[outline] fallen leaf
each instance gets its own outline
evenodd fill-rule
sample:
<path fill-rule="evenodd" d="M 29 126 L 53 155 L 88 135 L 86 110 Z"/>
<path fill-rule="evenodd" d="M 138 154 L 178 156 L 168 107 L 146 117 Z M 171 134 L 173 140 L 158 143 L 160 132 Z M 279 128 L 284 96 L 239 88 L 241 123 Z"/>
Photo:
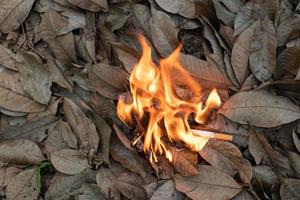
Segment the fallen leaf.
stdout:
<path fill-rule="evenodd" d="M 97 185 L 101 192 L 102 193 L 106 196 L 106 198 L 118 200 L 121 199 L 120 194 L 120 193 L 114 184 L 114 179 L 116 179 L 116 178 L 110 170 L 106 168 L 102 167 L 98 170 L 98 172 L 96 176 Z"/>
<path fill-rule="evenodd" d="M 257 91 L 240 92 L 231 97 L 228 101 L 226 101 L 222 108 L 219 112 L 224 115 L 228 118 L 236 122 L 243 124 L 248 124 L 259 127 L 273 127 L 292 122 L 300 118 L 300 108 L 296 105 L 292 103 L 289 99 L 280 96 L 276 96 L 269 92 L 262 90 Z"/>
<path fill-rule="evenodd" d="M 73 197 L 77 192 L 78 194 L 78 190 L 84 183 L 85 182 L 95 182 L 96 171 L 92 170 L 88 168 L 86 170 L 79 174 L 73 175 L 69 175 L 59 174 L 61 173 L 56 174 L 52 180 L 50 185 L 45 195 L 45 199 L 69 199 Z"/>
<path fill-rule="evenodd" d="M 74 39 L 73 35 L 71 32 L 67 34 L 59 36 L 58 37 L 58 32 L 59 30 L 67 25 L 67 22 L 65 18 L 57 12 L 51 9 L 50 9 L 42 15 L 42 20 L 39 27 L 39 31 L 43 40 L 47 42 L 54 53 L 55 57 L 64 64 L 69 64 L 70 62 L 74 62 L 76 61 L 76 57 Z"/>
<path fill-rule="evenodd" d="M 13 178 L 12 179 L 7 186 L 6 191 L 6 195 L 7 199 L 22 200 L 37 200 L 39 196 L 39 194 L 36 188 L 35 189 L 35 184 L 36 168 L 30 168 L 32 169 L 27 169 L 23 171 L 18 174 Z"/>
<path fill-rule="evenodd" d="M 87 155 L 89 160 L 91 160 L 94 155 L 97 151 L 99 143 L 99 136 L 95 125 L 84 113 L 72 100 L 65 98 L 64 101 L 64 105 L 63 107 L 65 115 L 67 121 L 70 125 L 75 134 L 78 139 L 79 147 L 82 152 L 86 155 Z"/>
<path fill-rule="evenodd" d="M 285 72 L 292 73 L 290 74 L 297 75 L 298 69 L 300 69 L 300 48 L 294 47 L 289 47 L 291 48 L 287 48 L 281 52 L 277 59 L 277 64 L 275 74 L 274 74 L 276 79 L 280 79 Z"/>
<path fill-rule="evenodd" d="M 146 177 L 147 173 L 152 171 L 146 160 L 145 160 L 139 156 L 138 155 L 135 151 L 132 151 L 128 149 L 116 138 L 111 138 L 110 151 L 111 156 L 123 166 L 133 172 L 139 173 L 142 177 Z"/>
<path fill-rule="evenodd" d="M 252 130 L 249 137 L 249 151 L 253 157 L 254 157 L 257 164 L 260 164 L 262 161 L 265 165 L 266 164 L 270 165 L 278 171 L 275 171 L 283 174 L 290 173 L 291 173 L 291 168 L 289 160 L 281 154 L 273 149 L 266 139 L 262 134 L 256 133 L 256 132 Z"/>
<path fill-rule="evenodd" d="M 271 193 L 272 191 L 272 186 L 279 183 L 279 178 L 275 172 L 274 172 L 270 166 L 257 166 L 253 167 L 253 179 L 257 179 L 260 184 L 261 184 L 263 188 L 266 192 Z"/>
<path fill-rule="evenodd" d="M 76 150 L 68 149 L 64 149 L 51 153 L 50 157 L 51 161 L 51 162 L 55 168 L 57 170 L 65 174 L 72 175 L 81 173 L 85 169 L 90 167 L 87 160 L 85 158 L 83 154 Z"/>
<path fill-rule="evenodd" d="M 61 35 L 66 34 L 72 31 L 73 30 L 81 28 L 83 29 L 86 25 L 86 19 L 84 13 L 71 9 L 64 11 L 60 13 L 62 15 L 68 18 L 68 22 L 67 26 L 65 26 L 58 31 L 57 30 L 57 35 Z"/>
<path fill-rule="evenodd" d="M 0 64 L 7 68 L 17 71 L 15 57 L 16 55 L 7 48 L 0 44 Z"/>
<path fill-rule="evenodd" d="M 23 51 L 21 51 L 17 54 L 18 58 L 17 67 L 20 73 L 22 85 L 25 91 L 36 101 L 42 104 L 48 104 L 49 101 L 51 96 L 51 92 L 50 89 L 52 82 L 49 71 L 37 60 L 36 55 Z"/>
<path fill-rule="evenodd" d="M 80 8 L 94 12 L 103 11 L 107 11 L 108 9 L 108 7 L 107 0 L 68 0 L 68 2 L 75 6 L 79 7 Z"/>
<path fill-rule="evenodd" d="M 71 129 L 71 128 L 68 123 L 67 123 L 63 121 L 58 121 L 55 126 L 51 127 L 48 131 L 48 136 L 46 140 L 45 141 L 45 149 L 46 151 L 49 155 L 54 152 L 59 150 L 72 148 L 77 149 L 77 139 Z"/>
<path fill-rule="evenodd" d="M 300 197 L 300 193 L 298 192 L 300 189 L 300 180 L 291 178 L 285 178 L 287 179 L 283 179 L 282 182 L 280 189 L 280 195 L 281 199 L 286 200 L 298 200 Z"/>
<path fill-rule="evenodd" d="M 172 164 L 174 168 L 175 172 L 179 173 L 181 176 L 185 176 L 188 177 L 193 176 L 199 173 L 196 167 L 198 162 L 198 160 L 197 153 L 186 150 L 184 151 L 178 151 L 178 150 L 174 148 L 171 148 L 169 149 L 172 155 Z"/>
<path fill-rule="evenodd" d="M 176 190 L 174 181 L 172 180 L 168 180 L 164 182 L 163 182 L 154 192 L 150 199 L 151 200 L 162 200 L 160 199 L 169 200 L 176 200 L 181 199 L 183 198 L 183 194 Z"/>
<path fill-rule="evenodd" d="M 231 199 L 233 200 L 256 200 L 256 198 L 250 193 L 246 191 L 241 191 L 241 192 L 237 194 L 234 198 Z"/>
<path fill-rule="evenodd" d="M 133 7 L 132 14 L 133 12 L 133 16 L 132 23 L 136 26 L 141 27 L 141 30 L 142 28 L 144 34 L 150 37 L 151 35 L 150 26 L 151 12 L 150 8 L 142 4 L 135 4 L 131 7 Z M 119 55 L 119 52 L 118 53 Z"/>
<path fill-rule="evenodd" d="M 290 41 L 299 37 L 300 23 L 300 15 L 298 14 L 296 14 L 292 16 L 279 25 L 277 32 L 277 36 L 278 46 L 282 46 L 286 43 Z"/>
<path fill-rule="evenodd" d="M 37 164 L 44 160 L 45 159 L 38 145 L 31 141 L 27 140 L 20 139 L 17 139 L 13 140 L 6 140 L 0 143 L 0 160 L 7 163 L 19 165 L 33 164 Z"/>
<path fill-rule="evenodd" d="M 189 197 L 194 200 L 196 200 L 200 197 L 207 200 L 225 200 L 229 199 L 233 197 L 241 191 L 241 186 L 232 178 L 228 175 L 219 171 L 214 168 L 210 166 L 204 165 L 200 165 L 198 169 L 200 174 L 190 177 L 183 177 L 177 174 L 174 175 L 174 179 L 176 187 L 176 189 L 184 193 Z"/>
<path fill-rule="evenodd" d="M 300 140 L 296 132 L 295 131 L 294 129 L 292 135 L 293 136 L 293 140 L 296 148 L 300 154 Z"/>
<path fill-rule="evenodd" d="M 30 11 L 34 2 L 34 0 L 12 0 L 14 1 L 8 0 L 2 0 L 1 3 L 0 20 L 0 32 L 5 33 L 15 30 L 22 24 L 29 14 Z"/>
<path fill-rule="evenodd" d="M 169 55 L 172 51 L 174 51 L 179 44 L 177 36 L 178 32 L 176 28 L 175 24 L 170 17 L 166 14 L 160 11 L 154 10 L 152 10 L 152 16 L 150 22 L 151 34 L 153 43 L 155 47 L 160 54 L 161 56 L 165 57 Z"/>
<path fill-rule="evenodd" d="M 122 130 L 115 124 L 113 124 L 113 129 L 114 127 L 115 132 L 119 139 L 123 144 L 124 145 L 129 149 L 133 151 L 135 150 L 132 147 L 131 142 Z"/>
<path fill-rule="evenodd" d="M 239 83 L 242 84 L 246 78 L 249 72 L 248 67 L 248 62 L 250 51 L 250 46 L 252 38 L 254 34 L 254 30 L 256 25 L 256 22 L 249 27 L 240 35 L 239 36 L 235 42 L 232 49 L 232 54 L 231 61 L 234 72 Z"/>
<path fill-rule="evenodd" d="M 252 0 L 250 1 L 249 1 L 240 9 L 234 22 L 235 35 L 239 35 L 246 29 L 254 22 L 258 19 L 263 18 L 266 16 L 270 16 L 274 14 L 278 10 L 279 6 L 279 5 L 278 1 L 274 1 L 264 0 L 263 1 L 257 0 Z"/>
<path fill-rule="evenodd" d="M 196 16 L 196 3 L 192 1 L 188 0 L 155 0 L 156 3 L 162 8 L 170 13 L 179 14 L 187 18 L 195 18 Z"/>
<path fill-rule="evenodd" d="M 289 151 L 288 154 L 288 158 L 291 164 L 291 166 L 297 173 L 299 177 L 300 174 L 300 155 L 297 153 L 295 153 L 291 151 Z"/>
<path fill-rule="evenodd" d="M 209 63 L 194 56 L 181 53 L 180 56 L 180 62 L 185 69 L 197 80 L 198 79 L 201 84 L 202 87 L 209 88 L 217 87 L 220 88 L 228 88 L 231 84 L 224 74 L 217 68 L 213 65 L 210 65 Z M 177 77 L 177 78 L 179 82 L 181 77 Z"/>
<path fill-rule="evenodd" d="M 271 78 L 271 77 L 274 72 L 276 64 L 276 50 L 277 46 L 276 33 L 273 23 L 267 16 L 263 19 L 259 19 L 254 30 L 254 34 L 250 43 L 249 65 L 252 72 L 255 77 L 262 82 L 263 82 Z"/>
<path fill-rule="evenodd" d="M 95 184 L 89 183 L 85 183 L 79 188 L 80 194 L 78 197 L 78 200 L 104 200 L 106 199 L 104 195 L 100 192 L 97 185 Z"/>
<path fill-rule="evenodd" d="M 26 139 L 31 140 L 36 142 L 40 142 L 47 136 L 45 133 L 48 128 L 54 124 L 59 120 L 59 117 L 57 117 L 53 115 L 48 115 L 37 120 L 31 121 L 20 126 L 12 126 L 0 132 L 0 140 L 5 140 L 18 138 L 19 139 Z"/>
<path fill-rule="evenodd" d="M 199 153 L 204 159 L 214 167 L 234 177 L 237 172 L 238 172 L 242 181 L 249 184 L 252 178 L 252 168 L 251 164 L 248 160 L 243 158 L 242 154 L 238 148 L 232 144 L 228 142 L 222 141 L 213 141 L 213 140 L 208 142 L 205 146 Z"/>

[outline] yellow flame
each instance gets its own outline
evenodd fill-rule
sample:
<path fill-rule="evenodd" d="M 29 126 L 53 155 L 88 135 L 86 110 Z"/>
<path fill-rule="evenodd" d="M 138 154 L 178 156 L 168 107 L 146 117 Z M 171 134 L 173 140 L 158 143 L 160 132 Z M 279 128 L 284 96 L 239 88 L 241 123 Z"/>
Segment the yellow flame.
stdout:
<path fill-rule="evenodd" d="M 128 103 L 121 97 L 118 102 L 117 109 L 118 115 L 125 123 L 133 123 L 132 113 L 136 115 L 138 120 L 142 120 L 145 116 L 149 117 L 148 125 L 143 136 L 144 140 L 144 152 L 151 152 L 150 161 L 156 163 L 158 155 L 164 155 L 168 160 L 172 161 L 172 155 L 165 143 L 165 139 L 169 139 L 172 142 L 184 142 L 187 147 L 194 151 L 200 151 L 208 141 L 209 138 L 194 135 L 191 131 L 188 122 L 188 118 L 193 112 L 195 121 L 199 123 L 204 123 L 207 116 L 213 109 L 219 106 L 221 102 L 216 89 L 212 90 L 205 104 L 201 100 L 201 87 L 180 64 L 179 60 L 181 45 L 170 55 L 166 58 L 160 60 L 160 68 L 152 61 L 151 54 L 151 49 L 144 38 L 139 35 L 139 40 L 143 50 L 143 54 L 139 61 L 135 66 L 130 76 L 130 90 L 133 98 L 132 102 Z M 174 80 L 174 76 L 181 80 L 180 86 L 183 86 L 193 93 L 192 98 L 188 100 L 184 100 L 178 96 L 175 90 L 176 84 Z"/>

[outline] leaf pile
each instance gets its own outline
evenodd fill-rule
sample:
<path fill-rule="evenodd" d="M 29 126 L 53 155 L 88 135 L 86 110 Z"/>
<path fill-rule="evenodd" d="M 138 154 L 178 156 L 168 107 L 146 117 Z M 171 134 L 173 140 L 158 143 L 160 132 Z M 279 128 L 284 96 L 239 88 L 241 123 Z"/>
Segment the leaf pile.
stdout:
<path fill-rule="evenodd" d="M 77 199 L 84 200 L 112 199 L 189 200 L 248 200 L 271 199 L 295 200 L 300 198 L 300 0 L 109 0 L 0 0 L 0 199 L 57 200 Z M 116 115 L 116 104 L 120 95 L 130 99 L 129 84 L 129 74 L 143 52 L 137 40 L 137 33 L 142 34 L 152 48 L 154 62 L 169 55 L 178 45 L 182 44 L 180 62 L 201 86 L 204 98 L 212 88 L 217 88 L 222 101 L 221 109 L 212 113 L 202 127 L 210 130 L 234 135 L 233 143 L 212 140 L 199 152 L 192 152 L 181 144 L 168 144 L 173 157 L 172 163 L 162 156 L 154 163 L 148 162 L 149 156 L 143 152 L 143 144 L 132 145 L 131 141 L 143 130 L 141 123 L 128 128 Z M 186 88 L 176 87 L 177 95 L 183 98 L 190 93 Z M 180 82 L 181 78 L 174 73 L 174 80 Z"/>

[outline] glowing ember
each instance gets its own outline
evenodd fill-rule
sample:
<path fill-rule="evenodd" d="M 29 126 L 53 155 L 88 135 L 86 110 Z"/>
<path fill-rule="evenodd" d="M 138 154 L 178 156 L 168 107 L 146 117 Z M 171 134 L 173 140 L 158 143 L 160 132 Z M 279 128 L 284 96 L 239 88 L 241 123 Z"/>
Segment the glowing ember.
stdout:
<path fill-rule="evenodd" d="M 201 88 L 199 85 L 181 65 L 179 61 L 180 51 L 181 47 L 179 47 L 167 58 L 160 60 L 160 68 L 151 60 L 151 49 L 143 37 L 139 37 L 140 42 L 143 50 L 143 55 L 132 71 L 130 77 L 130 88 L 133 99 L 131 103 L 126 102 L 120 97 L 117 107 L 118 115 L 125 123 L 133 123 L 133 113 L 138 120 L 142 120 L 145 116 L 149 116 L 148 126 L 142 136 L 137 139 L 144 138 L 144 151 L 151 153 L 150 161 L 157 161 L 157 156 L 164 154 L 168 160 L 172 161 L 172 155 L 168 150 L 163 138 L 167 138 L 172 142 L 183 142 L 189 148 L 194 151 L 200 151 L 208 141 L 209 137 L 203 137 L 193 134 L 188 123 L 188 118 L 193 112 L 194 120 L 199 123 L 204 123 L 205 119 L 211 110 L 219 106 L 221 102 L 216 90 L 212 90 L 205 104 L 202 103 Z M 183 86 L 192 92 L 192 98 L 185 100 L 181 99 L 176 93 L 175 88 L 174 73 L 180 81 L 180 86 Z"/>

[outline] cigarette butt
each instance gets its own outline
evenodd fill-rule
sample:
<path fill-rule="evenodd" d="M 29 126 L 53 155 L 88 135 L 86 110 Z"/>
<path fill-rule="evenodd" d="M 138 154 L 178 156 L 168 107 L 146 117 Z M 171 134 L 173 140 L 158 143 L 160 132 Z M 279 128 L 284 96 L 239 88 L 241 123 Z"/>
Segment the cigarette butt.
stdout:
<path fill-rule="evenodd" d="M 233 140 L 233 136 L 228 134 L 220 133 L 210 132 L 212 131 L 201 130 L 191 129 L 192 133 L 199 136 L 211 138 L 214 138 L 218 140 L 231 141 Z"/>

